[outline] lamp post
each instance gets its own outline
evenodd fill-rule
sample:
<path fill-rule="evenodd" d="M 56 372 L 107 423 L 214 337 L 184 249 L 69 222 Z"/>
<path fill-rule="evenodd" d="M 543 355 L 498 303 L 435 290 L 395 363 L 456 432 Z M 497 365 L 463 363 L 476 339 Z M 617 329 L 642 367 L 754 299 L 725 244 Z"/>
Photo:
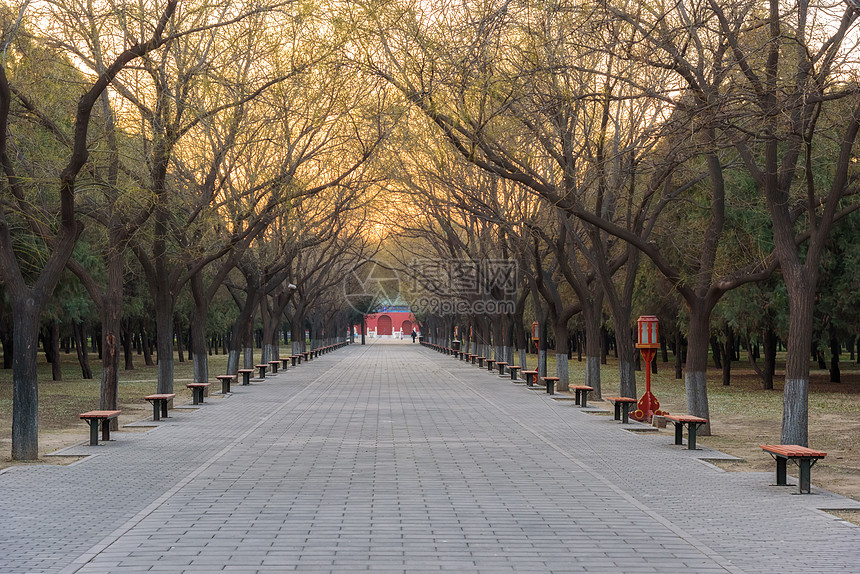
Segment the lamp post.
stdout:
<path fill-rule="evenodd" d="M 638 402 L 636 411 L 629 415 L 636 420 L 650 422 L 653 416 L 664 414 L 656 397 L 651 393 L 651 363 L 654 358 L 659 347 L 658 328 L 658 319 L 654 316 L 640 316 L 637 321 L 638 329 L 637 347 L 640 351 L 645 361 L 646 383 L 646 391 Z"/>

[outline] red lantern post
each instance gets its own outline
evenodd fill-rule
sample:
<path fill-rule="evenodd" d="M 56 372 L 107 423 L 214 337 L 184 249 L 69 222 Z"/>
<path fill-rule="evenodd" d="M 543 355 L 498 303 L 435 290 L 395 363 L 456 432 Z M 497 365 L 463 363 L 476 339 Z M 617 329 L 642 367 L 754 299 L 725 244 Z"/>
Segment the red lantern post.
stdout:
<path fill-rule="evenodd" d="M 536 351 L 539 352 L 539 323 L 535 320 L 532 325 L 532 338 L 535 345 Z"/>
<path fill-rule="evenodd" d="M 654 358 L 659 347 L 658 328 L 658 319 L 654 316 L 641 316 L 638 320 L 638 338 L 636 347 L 639 348 L 645 361 L 646 383 L 646 391 L 637 403 L 637 410 L 630 415 L 633 419 L 650 422 L 653 416 L 664 414 L 656 397 L 651 393 L 651 363 Z"/>

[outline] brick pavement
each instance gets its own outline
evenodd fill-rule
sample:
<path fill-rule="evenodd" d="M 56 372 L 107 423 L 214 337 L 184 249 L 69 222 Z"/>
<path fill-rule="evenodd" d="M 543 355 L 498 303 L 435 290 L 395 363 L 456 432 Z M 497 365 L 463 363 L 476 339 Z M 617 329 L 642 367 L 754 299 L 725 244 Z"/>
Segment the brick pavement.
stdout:
<path fill-rule="evenodd" d="M 726 473 L 698 460 L 709 451 L 691 452 L 671 444 L 671 437 L 630 434 L 608 417 L 595 416 L 428 349 L 399 343 L 348 347 L 220 399 L 212 398 L 195 411 L 177 411 L 150 432 L 119 432 L 110 444 L 75 451 L 98 454 L 68 467 L 17 467 L 0 475 L 0 572 L 356 572 L 804 572 L 855 571 L 860 555 L 860 530 L 816 508 L 859 508 L 860 504 L 814 488 L 814 496 L 794 496 L 791 488 L 769 487 L 772 477 L 764 473 Z"/>

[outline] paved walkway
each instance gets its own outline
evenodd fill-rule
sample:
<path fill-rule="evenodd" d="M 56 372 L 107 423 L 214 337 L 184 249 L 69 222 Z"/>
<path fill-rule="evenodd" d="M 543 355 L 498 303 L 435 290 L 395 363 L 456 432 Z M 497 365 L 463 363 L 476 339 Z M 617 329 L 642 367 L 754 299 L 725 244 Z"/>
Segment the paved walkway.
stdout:
<path fill-rule="evenodd" d="M 71 466 L 16 467 L 0 475 L 0 572 L 375 572 L 799 572 L 856 572 L 860 563 L 860 530 L 816 508 L 859 508 L 860 504 L 816 489 L 813 496 L 793 496 L 794 489 L 767 486 L 774 479 L 766 473 L 725 473 L 698 459 L 719 454 L 672 446 L 670 437 L 629 433 L 610 417 L 597 416 L 417 345 L 398 343 L 348 347 L 221 398 L 212 397 L 197 410 L 177 410 L 150 432 L 119 432 L 108 445 L 72 449 L 97 454 Z"/>

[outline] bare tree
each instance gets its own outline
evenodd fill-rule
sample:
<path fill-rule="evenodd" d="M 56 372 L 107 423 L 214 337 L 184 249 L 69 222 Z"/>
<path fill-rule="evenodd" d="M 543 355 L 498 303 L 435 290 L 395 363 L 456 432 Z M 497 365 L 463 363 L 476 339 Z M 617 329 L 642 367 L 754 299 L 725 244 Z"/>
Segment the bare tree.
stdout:
<path fill-rule="evenodd" d="M 11 204 L 5 201 L 0 206 L 0 267 L 13 305 L 15 365 L 13 371 L 14 389 L 12 457 L 17 460 L 31 460 L 38 457 L 38 382 L 36 374 L 36 349 L 40 315 L 72 253 L 83 227 L 75 215 L 76 181 L 89 158 L 88 135 L 93 110 L 106 88 L 129 63 L 168 44 L 186 33 L 165 33 L 168 23 L 172 20 L 177 2 L 169 1 L 161 13 L 141 19 L 138 34 L 127 36 L 127 46 L 112 58 L 104 71 L 98 74 L 85 89 L 78 102 L 68 161 L 56 178 L 60 201 L 46 213 L 33 213 L 27 198 L 27 180 L 19 175 L 19 168 L 10 153 L 9 114 L 13 91 L 6 73 L 6 63 L 0 69 L 0 158 L 4 173 L 3 195 L 19 206 L 20 212 L 50 249 L 50 255 L 33 282 L 28 282 L 23 275 L 15 252 L 6 214 Z M 21 22 L 20 17 L 11 28 L 4 30 L 2 41 L 4 54 L 9 49 Z M 42 216 L 51 213 L 58 224 L 54 228 Z M 56 4 L 56 10 L 62 14 L 64 7 Z M 20 7 L 22 16 L 27 3 Z"/>

